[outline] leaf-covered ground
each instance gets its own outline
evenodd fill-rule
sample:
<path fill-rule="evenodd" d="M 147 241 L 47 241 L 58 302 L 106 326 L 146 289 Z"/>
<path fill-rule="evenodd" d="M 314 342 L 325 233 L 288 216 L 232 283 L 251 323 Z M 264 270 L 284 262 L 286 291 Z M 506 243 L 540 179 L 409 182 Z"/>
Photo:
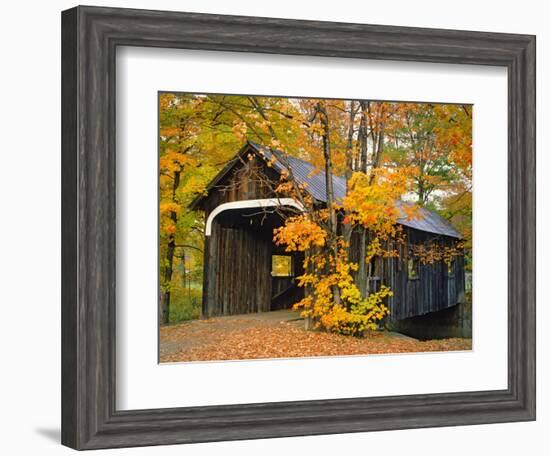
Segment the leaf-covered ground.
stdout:
<path fill-rule="evenodd" d="M 365 338 L 358 338 L 316 331 L 305 331 L 303 320 L 298 320 L 297 314 L 289 311 L 280 311 L 267 313 L 233 316 L 190 321 L 160 328 L 160 361 L 167 362 L 225 360 L 279 358 L 343 355 L 354 355 L 417 352 L 471 350 L 471 339 L 454 338 L 438 340 L 420 341 L 394 333 L 380 332 Z"/>

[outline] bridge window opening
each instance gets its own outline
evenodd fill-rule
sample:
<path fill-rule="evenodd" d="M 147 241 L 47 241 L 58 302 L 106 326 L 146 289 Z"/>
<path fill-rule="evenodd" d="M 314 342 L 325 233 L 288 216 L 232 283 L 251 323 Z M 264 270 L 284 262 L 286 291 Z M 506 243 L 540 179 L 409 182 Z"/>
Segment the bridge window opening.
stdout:
<path fill-rule="evenodd" d="M 293 267 L 292 257 L 287 255 L 272 255 L 272 268 L 271 275 L 274 277 L 293 277 L 294 274 Z"/>
<path fill-rule="evenodd" d="M 446 263 L 447 267 L 447 273 L 448 277 L 452 277 L 454 276 L 455 262 L 456 261 L 452 260 Z"/>
<path fill-rule="evenodd" d="M 408 275 L 408 279 L 411 280 L 415 280 L 419 278 L 418 271 L 419 264 L 417 259 L 412 257 L 409 257 L 407 263 Z"/>

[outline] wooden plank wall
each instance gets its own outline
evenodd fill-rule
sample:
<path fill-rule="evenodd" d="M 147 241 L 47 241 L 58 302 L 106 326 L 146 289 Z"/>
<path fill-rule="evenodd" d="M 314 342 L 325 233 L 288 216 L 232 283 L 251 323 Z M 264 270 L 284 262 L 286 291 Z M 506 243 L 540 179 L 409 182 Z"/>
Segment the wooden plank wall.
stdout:
<path fill-rule="evenodd" d="M 464 260 L 462 256 L 456 257 L 452 275 L 448 274 L 447 266 L 443 261 L 432 264 L 418 264 L 418 279 L 409 279 L 407 266 L 409 243 L 420 244 L 436 237 L 436 235 L 407 228 L 407 244 L 402 247 L 403 255 L 399 258 L 384 260 L 383 282 L 387 283 L 395 294 L 389 300 L 390 320 L 397 320 L 439 311 L 454 306 L 464 299 Z M 453 241 L 439 235 L 438 241 L 449 244 Z"/>
<path fill-rule="evenodd" d="M 227 315 L 242 314 L 254 312 L 269 311 L 271 303 L 271 240 L 257 231 L 240 228 L 224 227 L 214 220 L 212 234 L 207 240 L 204 276 L 203 295 L 203 316 Z"/>
<path fill-rule="evenodd" d="M 447 238 L 409 228 L 406 228 L 406 244 L 399 247 L 400 258 L 377 259 L 374 275 L 378 278 L 372 282 L 371 291 L 383 284 L 391 288 L 394 294 L 387 302 L 390 312 L 389 319 L 393 321 L 434 312 L 452 307 L 463 300 L 465 283 L 464 260 L 462 256 L 456 258 L 453 276 L 449 276 L 446 265 L 442 262 L 429 265 L 419 265 L 417 279 L 409 279 L 407 266 L 409 243 L 421 244 L 438 236 L 438 241 L 451 244 L 452 240 Z M 352 251 L 359 252 L 359 235 L 354 234 L 352 238 Z M 360 261 L 358 257 L 352 261 Z"/>
<path fill-rule="evenodd" d="M 229 202 L 275 197 L 277 195 L 267 186 L 266 186 L 262 179 L 258 179 L 258 173 L 263 174 L 265 179 L 270 178 L 275 187 L 278 181 L 278 177 L 272 169 L 267 167 L 258 157 L 254 157 L 252 160 L 248 160 L 240 164 L 219 182 L 215 188 L 210 190 L 208 195 L 201 204 L 205 212 L 205 218 L 217 206 L 224 203 Z"/>

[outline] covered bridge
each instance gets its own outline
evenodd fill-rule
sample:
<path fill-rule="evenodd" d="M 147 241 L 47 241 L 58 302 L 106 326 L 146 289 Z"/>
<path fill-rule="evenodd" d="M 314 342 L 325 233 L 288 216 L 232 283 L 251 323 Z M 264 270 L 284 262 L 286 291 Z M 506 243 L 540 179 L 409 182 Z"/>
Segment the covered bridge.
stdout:
<path fill-rule="evenodd" d="M 192 209 L 205 211 L 206 229 L 202 313 L 204 317 L 267 311 L 290 307 L 303 297 L 304 291 L 296 285 L 296 277 L 303 273 L 303 254 L 289 254 L 273 243 L 273 229 L 285 223 L 280 210 L 299 211 L 302 207 L 294 199 L 277 197 L 274 190 L 288 164 L 297 182 L 307 184 L 305 188 L 318 204 L 326 204 L 325 174 L 316 170 L 312 164 L 253 143 L 248 142 L 207 187 L 207 194 L 197 197 L 191 204 Z M 399 258 L 376 258 L 369 282 L 374 289 L 381 284 L 389 286 L 395 294 L 389 300 L 390 320 L 397 321 L 450 308 L 462 301 L 464 294 L 464 258 L 458 255 L 449 267 L 443 262 L 420 264 L 410 254 L 412 245 L 433 241 L 453 246 L 461 235 L 446 221 L 434 212 L 421 208 L 420 218 L 408 219 L 405 215 L 398 221 L 403 227 L 406 234 L 406 243 L 400 246 Z M 346 187 L 344 178 L 333 176 L 335 198 L 343 198 Z"/>

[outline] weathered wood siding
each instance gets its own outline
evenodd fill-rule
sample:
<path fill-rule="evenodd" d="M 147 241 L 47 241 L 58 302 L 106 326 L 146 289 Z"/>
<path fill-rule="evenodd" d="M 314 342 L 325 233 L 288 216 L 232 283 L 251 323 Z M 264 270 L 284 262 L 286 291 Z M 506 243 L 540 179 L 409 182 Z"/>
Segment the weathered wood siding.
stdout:
<path fill-rule="evenodd" d="M 256 157 L 251 160 L 245 160 L 221 179 L 201 203 L 201 205 L 205 212 L 205 218 L 216 207 L 221 204 L 228 202 L 239 201 L 254 199 L 268 198 L 276 196 L 271 186 L 266 183 L 269 178 L 274 186 L 278 181 L 278 177 L 274 171 L 268 167 Z M 263 179 L 258 177 L 259 173 L 263 175 Z"/>
<path fill-rule="evenodd" d="M 395 268 L 388 275 L 388 284 L 394 293 L 393 297 L 389 299 L 390 319 L 395 320 L 421 315 L 449 308 L 461 302 L 464 296 L 463 287 L 464 268 L 462 257 L 457 257 L 454 269 L 454 274 L 450 277 L 447 272 L 447 267 L 442 261 L 433 264 L 419 265 L 418 279 L 409 279 L 406 263 L 402 265 L 401 270 Z M 400 260 L 394 259 L 392 263 L 396 263 Z"/>
<path fill-rule="evenodd" d="M 431 264 L 418 264 L 418 277 L 413 279 L 409 278 L 407 263 L 411 244 L 422 244 L 437 237 L 438 242 L 450 245 L 455 241 L 450 238 L 416 230 L 411 228 L 405 228 L 406 242 L 398 247 L 399 253 L 399 258 L 376 259 L 373 274 L 370 283 L 370 290 L 378 290 L 381 284 L 388 286 L 393 292 L 393 297 L 389 298 L 387 302 L 390 312 L 389 320 L 399 320 L 415 316 L 423 315 L 445 309 L 454 306 L 463 300 L 465 283 L 464 262 L 463 256 L 456 256 L 453 273 L 449 275 L 447 265 L 442 261 Z M 359 252 L 359 235 L 353 235 L 351 248 L 355 252 Z M 358 261 L 358 257 L 353 260 Z"/>
<path fill-rule="evenodd" d="M 271 240 L 261 233 L 251 230 L 226 227 L 215 221 L 213 225 L 212 235 L 206 241 L 202 316 L 229 315 L 266 311 L 270 311 L 271 297 Z"/>

